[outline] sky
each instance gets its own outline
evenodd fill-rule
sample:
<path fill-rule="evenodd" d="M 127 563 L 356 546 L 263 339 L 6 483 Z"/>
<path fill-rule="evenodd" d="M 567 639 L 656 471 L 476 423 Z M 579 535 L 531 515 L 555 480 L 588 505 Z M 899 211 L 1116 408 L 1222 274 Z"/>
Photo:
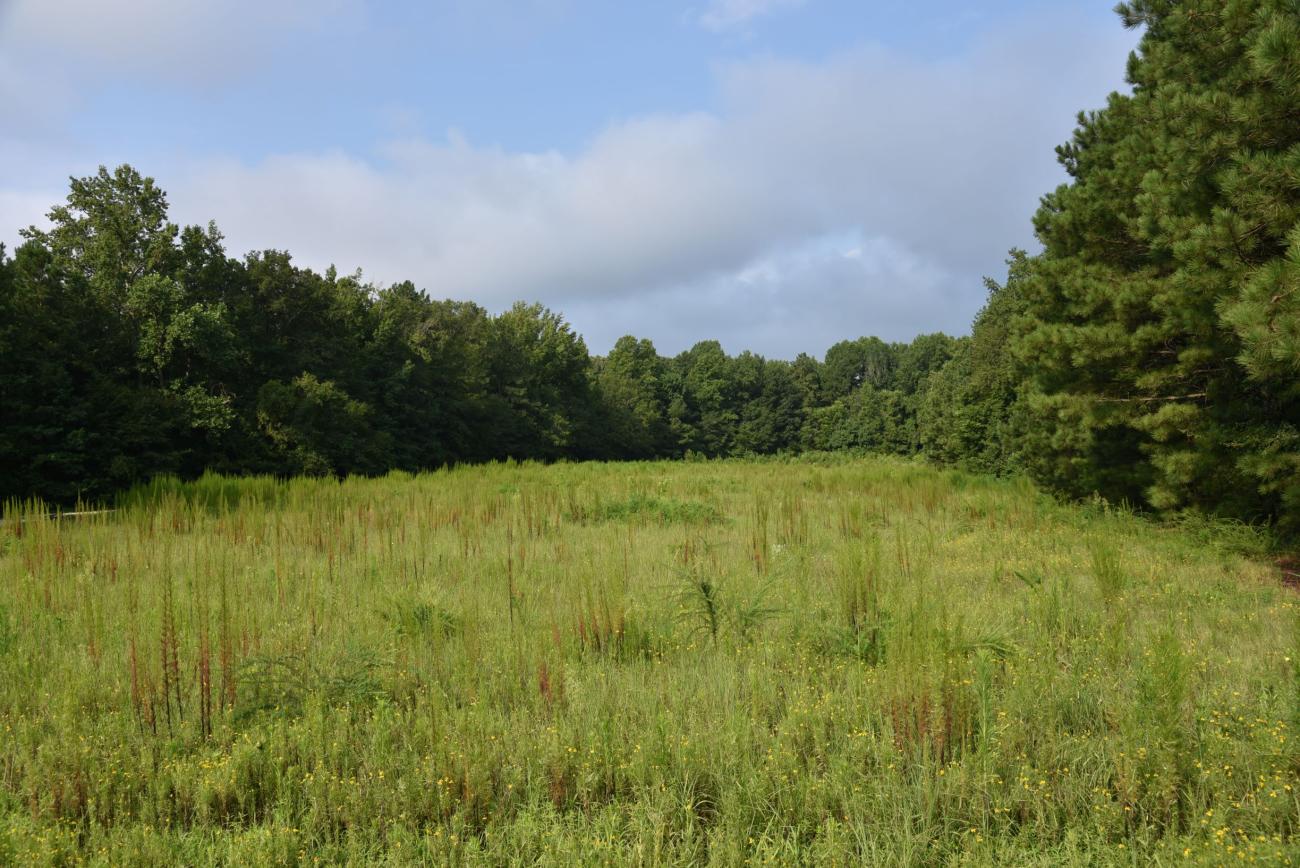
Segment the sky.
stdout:
<path fill-rule="evenodd" d="M 1108 93 L 1124 88 L 1124 62 L 1138 39 L 1101 0 L 474 0 L 0 0 L 0 240 L 10 245 L 66 195 L 68 178 L 128 162 L 166 189 L 174 223 L 218 224 L 231 256 L 262 249 L 287 249 L 302 266 L 356 271 L 379 286 L 408 279 L 436 298 L 471 299 L 496 312 L 521 299 L 559 311 L 600 355 L 625 333 L 650 338 L 664 355 L 716 338 L 729 351 L 788 358 L 866 334 L 901 341 L 929 331 L 964 334 L 986 296 L 983 277 L 1002 278 L 1010 248 L 1034 249 L 1031 219 L 1041 196 L 1065 180 L 1053 149 L 1070 137 L 1078 111 L 1103 107 Z"/>

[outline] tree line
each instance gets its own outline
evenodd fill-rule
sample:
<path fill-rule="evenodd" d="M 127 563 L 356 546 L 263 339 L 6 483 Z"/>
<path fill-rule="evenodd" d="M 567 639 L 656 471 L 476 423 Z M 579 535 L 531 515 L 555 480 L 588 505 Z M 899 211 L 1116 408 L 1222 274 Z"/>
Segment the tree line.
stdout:
<path fill-rule="evenodd" d="M 595 357 L 559 313 L 522 302 L 495 316 L 474 302 L 434 300 L 407 281 L 379 288 L 355 276 L 299 267 L 286 252 L 267 250 L 231 258 L 215 226 L 181 228 L 168 221 L 166 196 L 153 180 L 125 165 L 72 181 L 67 201 L 51 210 L 49 229 L 28 229 L 13 257 L 0 256 L 0 392 L 5 410 L 0 452 L 6 496 L 37 496 L 57 502 L 104 495 L 158 473 L 370 474 L 495 459 L 642 459 L 766 454 L 852 447 L 904 452 L 918 451 L 917 411 L 927 378 L 949 360 L 962 341 L 935 334 L 897 345 L 870 338 L 836 344 L 822 362 L 804 354 L 789 363 L 749 353 L 729 357 L 717 341 L 705 341 L 672 358 L 661 356 L 648 338 L 622 337 L 607 356 Z"/>
<path fill-rule="evenodd" d="M 378 288 L 354 276 L 301 268 L 282 250 L 228 256 L 216 226 L 179 228 L 168 220 L 166 195 L 129 165 L 72 181 L 67 201 L 51 210 L 48 229 L 28 228 L 13 256 L 0 252 L 0 497 L 99 498 L 158 473 L 367 474 L 495 459 L 642 459 L 852 450 L 924 456 L 986 472 L 1025 472 L 1052 491 L 1162 510 L 1187 510 L 1300 528 L 1300 13 L 1289 0 L 1136 0 L 1117 7 L 1125 25 L 1144 29 L 1127 71 L 1131 93 L 1111 95 L 1105 108 L 1080 115 L 1074 137 L 1057 152 L 1070 180 L 1044 198 L 1033 222 L 1042 252 L 1012 252 L 1005 282 L 993 283 L 969 336 L 922 335 L 906 345 L 865 337 L 789 361 L 726 354 L 715 340 L 664 358 L 647 338 L 623 337 L 607 356 L 593 357 L 561 315 L 534 303 L 494 314 L 471 302 L 434 300 L 408 282 Z"/>

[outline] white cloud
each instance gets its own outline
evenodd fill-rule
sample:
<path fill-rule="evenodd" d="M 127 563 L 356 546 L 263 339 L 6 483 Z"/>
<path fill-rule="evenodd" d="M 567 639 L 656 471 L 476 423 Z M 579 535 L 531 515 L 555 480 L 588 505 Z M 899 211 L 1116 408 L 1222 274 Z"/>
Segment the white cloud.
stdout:
<path fill-rule="evenodd" d="M 470 298 L 497 309 L 516 299 L 538 300 L 562 311 L 601 353 L 624 331 L 652 338 L 667 352 L 706 336 L 773 355 L 821 351 L 837 339 L 871 333 L 898 339 L 921 331 L 963 329 L 985 296 L 979 277 L 1000 272 L 1007 248 L 1032 243 L 1029 219 L 1039 197 L 1062 179 L 1052 148 L 1069 136 L 1077 109 L 1102 104 L 1106 90 L 1117 85 L 1133 38 L 1117 27 L 1098 28 L 1067 12 L 1027 19 L 960 57 L 931 63 L 869 45 L 819 63 L 761 60 L 734 64 L 719 71 L 720 107 L 716 112 L 645 116 L 610 125 L 575 153 L 517 152 L 475 145 L 459 135 L 391 141 L 370 156 L 333 150 L 281 154 L 263 159 L 190 161 L 162 176 L 177 221 L 218 221 L 234 253 L 271 247 L 290 250 L 303 264 L 364 270 L 380 283 L 409 278 L 437 297 Z M 26 225 L 17 214 L 32 202 L 12 197 L 0 200 L 0 226 Z"/>
<path fill-rule="evenodd" d="M 363 0 L 27 0 L 0 0 L 0 176 L 0 241 L 12 247 L 19 242 L 18 228 L 41 222 L 48 209 L 66 196 L 66 188 L 50 187 L 51 181 L 94 172 L 97 163 L 132 159 L 75 128 L 79 113 L 103 98 L 105 87 L 126 82 L 147 87 L 153 92 L 208 95 L 232 80 L 260 74 L 287 40 L 318 32 L 322 27 L 350 28 L 362 20 Z"/>
<path fill-rule="evenodd" d="M 565 312 L 601 351 L 613 323 L 654 323 L 671 292 L 677 321 L 707 322 L 710 304 L 722 298 L 733 317 L 719 326 L 756 349 L 786 352 L 793 344 L 778 335 L 793 320 L 783 311 L 822 310 L 823 326 L 807 325 L 800 345 L 818 352 L 829 337 L 888 330 L 891 335 L 964 327 L 984 297 L 980 276 L 999 273 L 1007 248 L 1032 243 L 1029 220 L 1038 198 L 1062 178 L 1051 148 L 1069 135 L 1076 109 L 1102 103 L 1107 81 L 1116 83 L 1129 43 L 1124 35 L 1081 31 L 1069 17 L 1054 16 L 951 61 L 927 64 L 880 48 L 864 47 L 823 63 L 764 61 L 736 64 L 722 72 L 723 107 L 718 113 L 648 116 L 609 126 L 577 154 L 521 153 L 478 147 L 453 134 L 442 141 L 411 139 L 389 144 L 373 160 L 339 152 L 287 154 L 250 164 L 232 161 L 200 165 L 182 177 L 167 180 L 177 217 L 218 220 L 237 252 L 253 247 L 287 248 L 306 264 L 364 268 L 379 281 L 410 278 L 437 296 L 472 298 L 497 308 L 517 298 L 538 299 Z M 793 268 L 788 251 L 826 237 L 839 238 L 843 249 L 809 267 Z M 686 331 L 665 321 L 653 338 L 672 349 Z"/>
<path fill-rule="evenodd" d="M 803 5 L 807 0 L 711 0 L 706 8 L 700 13 L 699 20 L 704 27 L 717 31 L 723 31 L 747 24 L 754 19 L 779 11 L 793 8 Z"/>
<path fill-rule="evenodd" d="M 150 70 L 174 76 L 206 74 L 217 69 L 236 72 L 252 53 L 270 49 L 272 41 L 296 30 L 311 29 L 320 21 L 338 22 L 340 16 L 357 14 L 360 8 L 354 0 L 118 0 L 10 0 L 0 12 L 0 44 L 19 52 L 25 45 L 93 64 L 105 70 Z"/>
<path fill-rule="evenodd" d="M 773 249 L 733 270 L 649 291 L 634 305 L 610 306 L 597 297 L 565 300 L 562 309 L 568 318 L 580 325 L 592 351 L 605 353 L 623 333 L 652 337 L 660 353 L 675 354 L 701 340 L 719 338 L 730 353 L 749 349 L 789 360 L 802 351 L 818 355 L 838 340 L 870 333 L 891 340 L 907 340 L 917 333 L 917 309 L 927 311 L 925 331 L 964 332 L 970 318 L 957 298 L 959 282 L 921 255 L 886 237 L 868 238 L 859 230 L 819 235 Z"/>

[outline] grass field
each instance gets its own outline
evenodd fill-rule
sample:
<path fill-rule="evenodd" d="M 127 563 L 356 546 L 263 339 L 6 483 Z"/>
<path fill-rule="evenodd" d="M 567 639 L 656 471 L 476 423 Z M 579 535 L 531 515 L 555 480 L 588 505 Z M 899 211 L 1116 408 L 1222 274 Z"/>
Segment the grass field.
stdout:
<path fill-rule="evenodd" d="M 1300 853 L 1300 666 L 1296 598 L 1261 558 L 1263 542 L 1249 530 L 1190 524 L 1167 528 L 1102 507 L 1061 507 L 1023 483 L 977 478 L 898 461 L 823 458 L 788 462 L 500 465 L 371 480 L 204 479 L 188 485 L 165 481 L 132 493 L 117 512 L 57 522 L 11 506 L 0 532 L 0 863 L 195 864 L 441 863 L 644 864 L 1287 864 Z"/>

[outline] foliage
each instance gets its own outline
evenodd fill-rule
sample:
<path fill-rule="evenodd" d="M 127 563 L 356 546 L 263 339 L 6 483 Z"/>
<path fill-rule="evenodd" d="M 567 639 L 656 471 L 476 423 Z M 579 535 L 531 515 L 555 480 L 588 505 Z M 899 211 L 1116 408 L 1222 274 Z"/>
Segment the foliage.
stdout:
<path fill-rule="evenodd" d="M 667 364 L 657 353 L 652 342 L 647 339 L 639 340 L 629 335 L 620 338 L 606 358 L 596 360 L 596 387 L 607 416 L 604 421 L 608 452 L 619 458 L 650 458 L 672 451 L 666 406 L 668 401 Z"/>
<path fill-rule="evenodd" d="M 1019 443 L 1015 412 L 1022 375 L 1009 349 L 1013 325 L 1024 307 L 1021 286 L 1029 260 L 1022 252 L 1013 252 L 1005 286 L 988 280 L 989 299 L 974 321 L 971 337 L 956 344 L 953 357 L 929 377 L 920 405 L 917 424 L 923 452 L 934 460 L 983 472 L 1004 473 L 1017 467 Z"/>
<path fill-rule="evenodd" d="M 319 380 L 310 373 L 304 373 L 288 384 L 277 381 L 266 382 L 259 390 L 257 404 L 258 422 L 283 466 L 298 474 L 324 475 L 339 471 L 376 469 L 364 457 L 374 446 L 374 435 L 367 422 L 371 410 L 368 406 L 351 398 L 333 382 Z"/>
<path fill-rule="evenodd" d="M 1127 25 L 1145 29 L 1127 70 L 1132 94 L 1112 94 L 1105 109 L 1081 115 L 1073 140 L 1058 150 L 1071 181 L 1045 198 L 1034 224 L 1045 251 L 1028 263 L 1020 287 L 1025 304 L 1014 347 L 1026 374 L 1026 466 L 1046 485 L 1075 497 L 1092 494 L 1162 509 L 1192 508 L 1248 520 L 1274 517 L 1294 527 L 1300 516 L 1300 444 L 1291 428 L 1300 415 L 1295 291 L 1300 227 L 1300 129 L 1293 120 L 1300 101 L 1300 14 L 1288 0 L 1166 2 L 1137 0 L 1118 7 Z"/>
<path fill-rule="evenodd" d="M 711 524 L 723 520 L 715 507 L 707 503 L 696 501 L 685 501 L 648 496 L 637 493 L 626 499 L 603 503 L 590 514 L 594 521 L 650 521 L 662 524 Z"/>

